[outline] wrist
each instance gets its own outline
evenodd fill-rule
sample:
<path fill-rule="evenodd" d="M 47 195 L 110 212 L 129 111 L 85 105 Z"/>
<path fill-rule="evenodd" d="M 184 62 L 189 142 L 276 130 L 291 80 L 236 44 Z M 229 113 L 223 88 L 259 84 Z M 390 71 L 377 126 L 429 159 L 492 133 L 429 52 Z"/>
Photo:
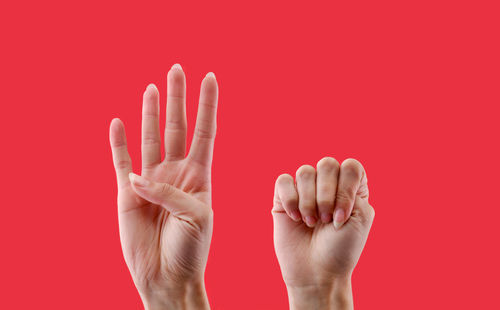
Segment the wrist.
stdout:
<path fill-rule="evenodd" d="M 311 285 L 291 286 L 287 285 L 290 309 L 293 310 L 312 309 L 323 310 L 342 310 L 353 309 L 353 304 L 351 280 L 349 276 L 345 278 L 338 278 L 327 284 L 323 285 Z"/>
<path fill-rule="evenodd" d="M 143 293 L 140 293 L 144 306 L 145 310 L 168 310 L 172 309 L 179 310 L 183 310 L 198 309 L 202 310 L 210 308 L 203 281 L 193 283 L 187 283 L 182 285 L 178 285 L 158 290 L 149 290 Z"/>

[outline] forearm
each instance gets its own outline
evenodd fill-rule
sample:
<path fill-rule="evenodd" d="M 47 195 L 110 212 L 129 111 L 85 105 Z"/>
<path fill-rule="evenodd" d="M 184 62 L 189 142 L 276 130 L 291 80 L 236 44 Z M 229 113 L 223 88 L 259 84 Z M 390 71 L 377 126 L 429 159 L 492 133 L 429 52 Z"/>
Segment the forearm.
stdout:
<path fill-rule="evenodd" d="M 314 286 L 300 287 L 287 287 L 290 307 L 290 310 L 314 309 L 315 310 L 344 310 L 353 309 L 353 303 L 351 281 L 349 277 L 345 279 L 336 280 L 331 285 L 320 287 Z"/>
<path fill-rule="evenodd" d="M 146 310 L 205 310 L 210 308 L 205 288 L 203 283 L 196 284 L 191 284 L 179 289 L 171 289 L 167 291 L 142 293 L 140 295 Z"/>

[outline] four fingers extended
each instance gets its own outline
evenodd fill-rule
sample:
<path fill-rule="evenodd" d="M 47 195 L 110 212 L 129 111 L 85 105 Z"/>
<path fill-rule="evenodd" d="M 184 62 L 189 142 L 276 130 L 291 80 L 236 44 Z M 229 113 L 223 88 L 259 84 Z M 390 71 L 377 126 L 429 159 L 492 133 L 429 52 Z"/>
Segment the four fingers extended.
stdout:
<path fill-rule="evenodd" d="M 165 133 L 165 161 L 185 160 L 187 123 L 186 120 L 186 88 L 185 75 L 180 64 L 174 64 L 167 75 L 167 107 Z M 208 73 L 201 84 L 200 100 L 194 136 L 189 156 L 191 160 L 195 161 L 206 167 L 211 165 L 216 126 L 216 115 L 218 96 L 218 86 L 214 73 Z M 142 141 L 141 145 L 142 157 L 142 174 L 148 176 L 149 172 L 161 163 L 161 137 L 159 125 L 159 92 L 155 84 L 149 84 L 146 89 L 143 96 L 142 117 Z M 128 152 L 124 126 L 121 120 L 114 118 L 110 125 L 110 142 L 119 190 L 130 185 L 129 174 L 132 170 L 132 163 Z"/>
<path fill-rule="evenodd" d="M 165 161 L 183 160 L 186 154 L 186 134 L 187 130 L 186 111 L 186 86 L 185 75 L 180 64 L 174 64 L 167 75 L 167 105 L 165 133 Z M 201 85 L 199 104 L 195 129 L 189 157 L 193 160 L 205 166 L 211 166 L 214 142 L 216 130 L 216 120 L 218 96 L 218 85 L 214 74 L 210 72 L 204 78 Z M 159 93 L 157 87 L 151 83 L 145 90 L 143 98 L 142 121 L 142 167 L 144 173 L 152 169 L 161 162 L 161 138 L 159 124 Z"/>

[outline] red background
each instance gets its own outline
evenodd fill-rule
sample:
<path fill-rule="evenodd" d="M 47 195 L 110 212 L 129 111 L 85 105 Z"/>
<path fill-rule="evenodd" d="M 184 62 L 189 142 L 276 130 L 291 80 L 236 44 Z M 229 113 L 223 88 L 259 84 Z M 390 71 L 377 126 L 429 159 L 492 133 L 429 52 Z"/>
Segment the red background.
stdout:
<path fill-rule="evenodd" d="M 286 1 L 222 1 L 195 3 L 188 1 L 13 1 L 0 4 L 1 65 L 2 207 L 0 234 L 2 240 L 0 309 L 137 309 L 142 306 L 122 257 L 118 235 L 115 179 L 108 142 L 108 123 L 116 116 L 125 122 L 136 173 L 139 169 L 141 94 L 149 82 L 157 83 L 165 100 L 166 74 L 172 63 L 181 63 L 188 77 L 188 120 L 192 134 L 200 81 L 207 71 L 214 71 L 220 84 L 220 100 L 213 177 L 215 228 L 206 277 L 208 294 L 214 309 L 287 309 L 287 298 L 273 250 L 271 210 L 274 178 L 282 172 L 292 173 L 302 164 L 313 164 L 327 154 L 341 161 L 351 156 L 361 161 L 367 170 L 372 202 L 377 212 L 373 229 L 352 281 L 357 309 L 498 309 L 499 250 L 498 246 L 500 206 L 498 201 L 499 143 L 499 1 L 313 1 L 297 3 Z"/>

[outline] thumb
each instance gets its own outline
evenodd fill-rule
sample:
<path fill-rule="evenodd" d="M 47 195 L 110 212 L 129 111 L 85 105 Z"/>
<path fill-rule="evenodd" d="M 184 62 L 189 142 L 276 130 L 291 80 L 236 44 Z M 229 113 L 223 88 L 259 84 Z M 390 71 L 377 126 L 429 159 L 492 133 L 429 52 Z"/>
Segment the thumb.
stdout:
<path fill-rule="evenodd" d="M 209 216 L 211 209 L 200 201 L 175 187 L 167 183 L 158 183 L 133 173 L 129 173 L 129 177 L 134 190 L 139 196 L 152 203 L 159 205 L 177 217 L 189 222 L 203 223 L 205 219 Z"/>
<path fill-rule="evenodd" d="M 354 206 L 355 215 L 359 217 L 362 221 L 362 222 L 368 224 L 370 227 L 375 217 L 375 211 L 373 207 L 369 204 L 368 199 L 360 197 L 361 196 L 356 196 Z"/>

